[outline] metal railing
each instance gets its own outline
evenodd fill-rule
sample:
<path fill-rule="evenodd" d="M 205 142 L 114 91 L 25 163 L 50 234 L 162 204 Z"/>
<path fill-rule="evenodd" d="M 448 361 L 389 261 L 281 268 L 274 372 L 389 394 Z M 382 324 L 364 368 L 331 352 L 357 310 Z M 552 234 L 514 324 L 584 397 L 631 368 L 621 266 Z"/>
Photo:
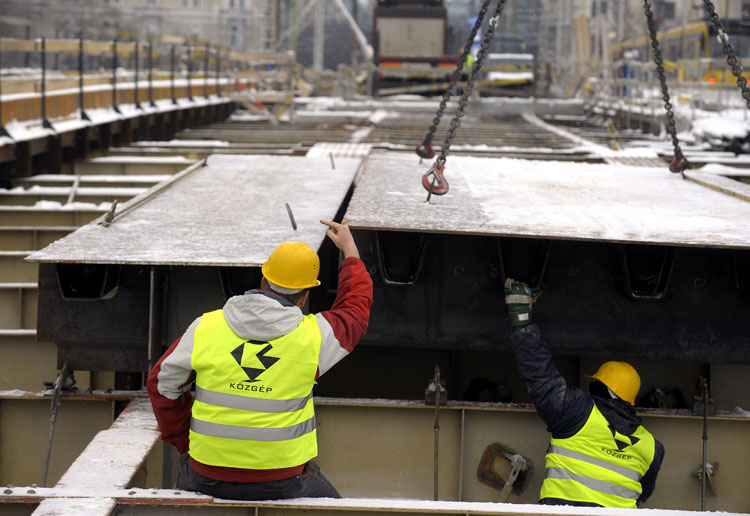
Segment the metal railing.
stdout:
<path fill-rule="evenodd" d="M 16 55 L 37 56 L 38 68 L 6 69 L 5 76 L 0 73 L 0 136 L 10 137 L 3 125 L 3 104 L 24 97 L 25 102 L 38 102 L 38 110 L 43 126 L 51 127 L 48 110 L 48 97 L 61 90 L 78 89 L 77 113 L 81 119 L 87 119 L 84 93 L 96 88 L 91 87 L 109 84 L 111 91 L 111 108 L 117 112 L 123 102 L 120 90 L 132 89 L 131 97 L 136 110 L 155 106 L 155 82 L 163 87 L 166 80 L 169 84 L 169 100 L 176 105 L 178 97 L 193 100 L 199 95 L 207 98 L 211 95 L 221 96 L 225 93 L 246 86 L 258 86 L 281 87 L 285 90 L 293 86 L 290 78 L 297 66 L 294 53 L 240 53 L 206 43 L 197 43 L 178 38 L 163 37 L 149 42 L 127 41 L 98 41 L 79 39 L 26 39 L 0 38 L 0 66 L 5 66 Z M 32 100 L 22 95 L 14 94 L 34 94 Z M 177 81 L 184 96 L 178 94 Z M 51 67 L 49 56 L 55 56 Z M 147 83 L 146 88 L 142 86 L 144 76 Z"/>

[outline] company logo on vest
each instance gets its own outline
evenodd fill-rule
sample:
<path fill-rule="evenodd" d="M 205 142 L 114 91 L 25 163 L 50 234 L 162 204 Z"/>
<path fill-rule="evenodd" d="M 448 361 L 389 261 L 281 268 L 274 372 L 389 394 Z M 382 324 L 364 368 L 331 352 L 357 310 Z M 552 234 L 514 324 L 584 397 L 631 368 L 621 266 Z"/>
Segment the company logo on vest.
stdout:
<path fill-rule="evenodd" d="M 237 363 L 247 376 L 249 380 L 241 380 L 245 382 L 253 382 L 258 381 L 257 377 L 278 361 L 278 357 L 265 356 L 273 348 L 267 341 L 261 341 L 247 340 L 234 349 L 231 353 Z"/>

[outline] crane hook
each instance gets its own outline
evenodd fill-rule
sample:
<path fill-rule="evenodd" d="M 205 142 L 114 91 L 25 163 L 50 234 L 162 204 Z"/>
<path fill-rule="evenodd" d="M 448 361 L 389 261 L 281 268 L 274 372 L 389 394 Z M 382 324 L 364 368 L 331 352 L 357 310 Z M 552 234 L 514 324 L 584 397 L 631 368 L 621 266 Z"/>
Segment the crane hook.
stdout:
<path fill-rule="evenodd" d="M 449 189 L 449 185 L 444 176 L 444 169 L 445 165 L 438 165 L 437 160 L 428 171 L 428 172 L 423 175 L 422 182 L 423 187 L 429 192 L 428 199 L 430 195 L 443 195 L 447 193 Z"/>

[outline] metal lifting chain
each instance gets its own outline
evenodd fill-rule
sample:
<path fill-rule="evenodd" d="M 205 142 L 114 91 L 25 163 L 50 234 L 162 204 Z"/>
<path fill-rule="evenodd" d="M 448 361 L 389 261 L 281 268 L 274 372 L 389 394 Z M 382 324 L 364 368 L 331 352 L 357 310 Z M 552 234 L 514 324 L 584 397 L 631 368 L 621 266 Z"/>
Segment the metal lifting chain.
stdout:
<path fill-rule="evenodd" d="M 469 36 L 460 56 L 456 67 L 449 80 L 449 86 L 443 94 L 438 108 L 434 117 L 431 125 L 422 143 L 417 147 L 416 152 L 421 158 L 427 159 L 431 159 L 435 154 L 431 144 L 438 126 L 443 115 L 448 101 L 455 88 L 460 76 L 467 58 L 471 50 L 471 46 L 482 23 L 490 4 L 491 0 L 483 0 L 481 8 L 477 15 L 476 21 L 470 32 Z"/>
<path fill-rule="evenodd" d="M 740 88 L 742 96 L 746 103 L 749 110 L 750 108 L 750 90 L 747 79 L 743 75 L 743 69 L 735 55 L 733 47 L 729 42 L 729 38 L 724 29 L 724 27 L 717 14 L 714 6 L 711 0 L 704 0 L 703 3 L 716 30 L 723 47 L 723 52 L 727 57 L 727 63 L 730 65 L 732 72 L 736 79 L 736 85 Z"/>
<path fill-rule="evenodd" d="M 691 166 L 684 156 L 679 143 L 676 132 L 676 126 L 666 79 L 662 55 L 657 38 L 656 30 L 650 0 L 644 0 L 644 6 L 656 67 L 661 87 L 662 95 L 666 112 L 667 124 L 667 130 L 670 136 L 674 150 L 674 157 L 669 166 L 669 170 L 675 173 L 679 172 L 684 177 L 684 170 Z"/>
<path fill-rule="evenodd" d="M 432 194 L 441 195 L 447 193 L 449 186 L 443 175 L 444 166 L 455 134 L 460 125 L 468 99 L 471 93 L 478 74 L 488 53 L 491 42 L 506 0 L 498 0 L 492 17 L 489 21 L 487 31 L 483 39 L 474 64 L 466 85 L 458 102 L 458 106 L 445 136 L 440 155 L 429 171 L 423 175 L 422 184 L 428 192 L 427 203 Z"/>

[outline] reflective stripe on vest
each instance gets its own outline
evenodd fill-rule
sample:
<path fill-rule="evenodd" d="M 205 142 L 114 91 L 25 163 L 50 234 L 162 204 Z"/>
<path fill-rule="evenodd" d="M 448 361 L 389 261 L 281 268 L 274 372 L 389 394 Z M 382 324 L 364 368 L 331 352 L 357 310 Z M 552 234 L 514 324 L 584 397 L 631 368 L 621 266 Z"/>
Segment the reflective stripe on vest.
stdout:
<path fill-rule="evenodd" d="M 242 427 L 208 422 L 195 419 L 191 419 L 191 430 L 201 434 L 210 436 L 244 440 L 267 441 L 279 441 L 295 439 L 311 432 L 315 429 L 315 417 L 291 427 L 277 428 L 262 428 Z"/>
<path fill-rule="evenodd" d="M 321 340 L 321 334 L 314 315 L 305 316 L 295 330 L 284 336 L 268 341 L 249 340 L 236 335 L 225 321 L 222 309 L 203 315 L 195 331 L 191 364 L 196 373 L 196 390 L 190 427 L 190 454 L 195 460 L 208 465 L 249 469 L 274 469 L 292 467 L 303 464 L 317 455 L 317 439 L 312 391 L 317 371 Z"/>
<path fill-rule="evenodd" d="M 635 481 L 640 482 L 642 476 L 637 472 L 624 467 L 618 466 L 599 459 L 594 458 L 571 450 L 568 450 L 559 446 L 550 445 L 547 453 L 554 453 L 579 460 L 611 470 Z"/>
<path fill-rule="evenodd" d="M 636 507 L 636 502 L 642 491 L 640 481 L 650 466 L 655 452 L 655 442 L 652 435 L 640 425 L 630 437 L 615 431 L 595 404 L 586 423 L 575 435 L 565 439 L 552 439 L 546 458 L 547 474 L 542 486 L 540 498 L 552 498 L 597 504 L 608 507 Z"/>
<path fill-rule="evenodd" d="M 546 471 L 546 478 L 555 479 L 567 479 L 572 480 L 581 484 L 592 490 L 604 493 L 608 493 L 628 499 L 637 500 L 641 492 L 630 490 L 612 483 L 580 475 L 574 474 L 563 468 L 548 468 Z"/>
<path fill-rule="evenodd" d="M 244 410 L 251 410 L 271 413 L 292 412 L 303 409 L 307 403 L 312 397 L 312 392 L 305 397 L 288 400 L 279 400 L 249 399 L 245 396 L 208 391 L 196 385 L 195 399 L 201 402 L 213 405 Z"/>

